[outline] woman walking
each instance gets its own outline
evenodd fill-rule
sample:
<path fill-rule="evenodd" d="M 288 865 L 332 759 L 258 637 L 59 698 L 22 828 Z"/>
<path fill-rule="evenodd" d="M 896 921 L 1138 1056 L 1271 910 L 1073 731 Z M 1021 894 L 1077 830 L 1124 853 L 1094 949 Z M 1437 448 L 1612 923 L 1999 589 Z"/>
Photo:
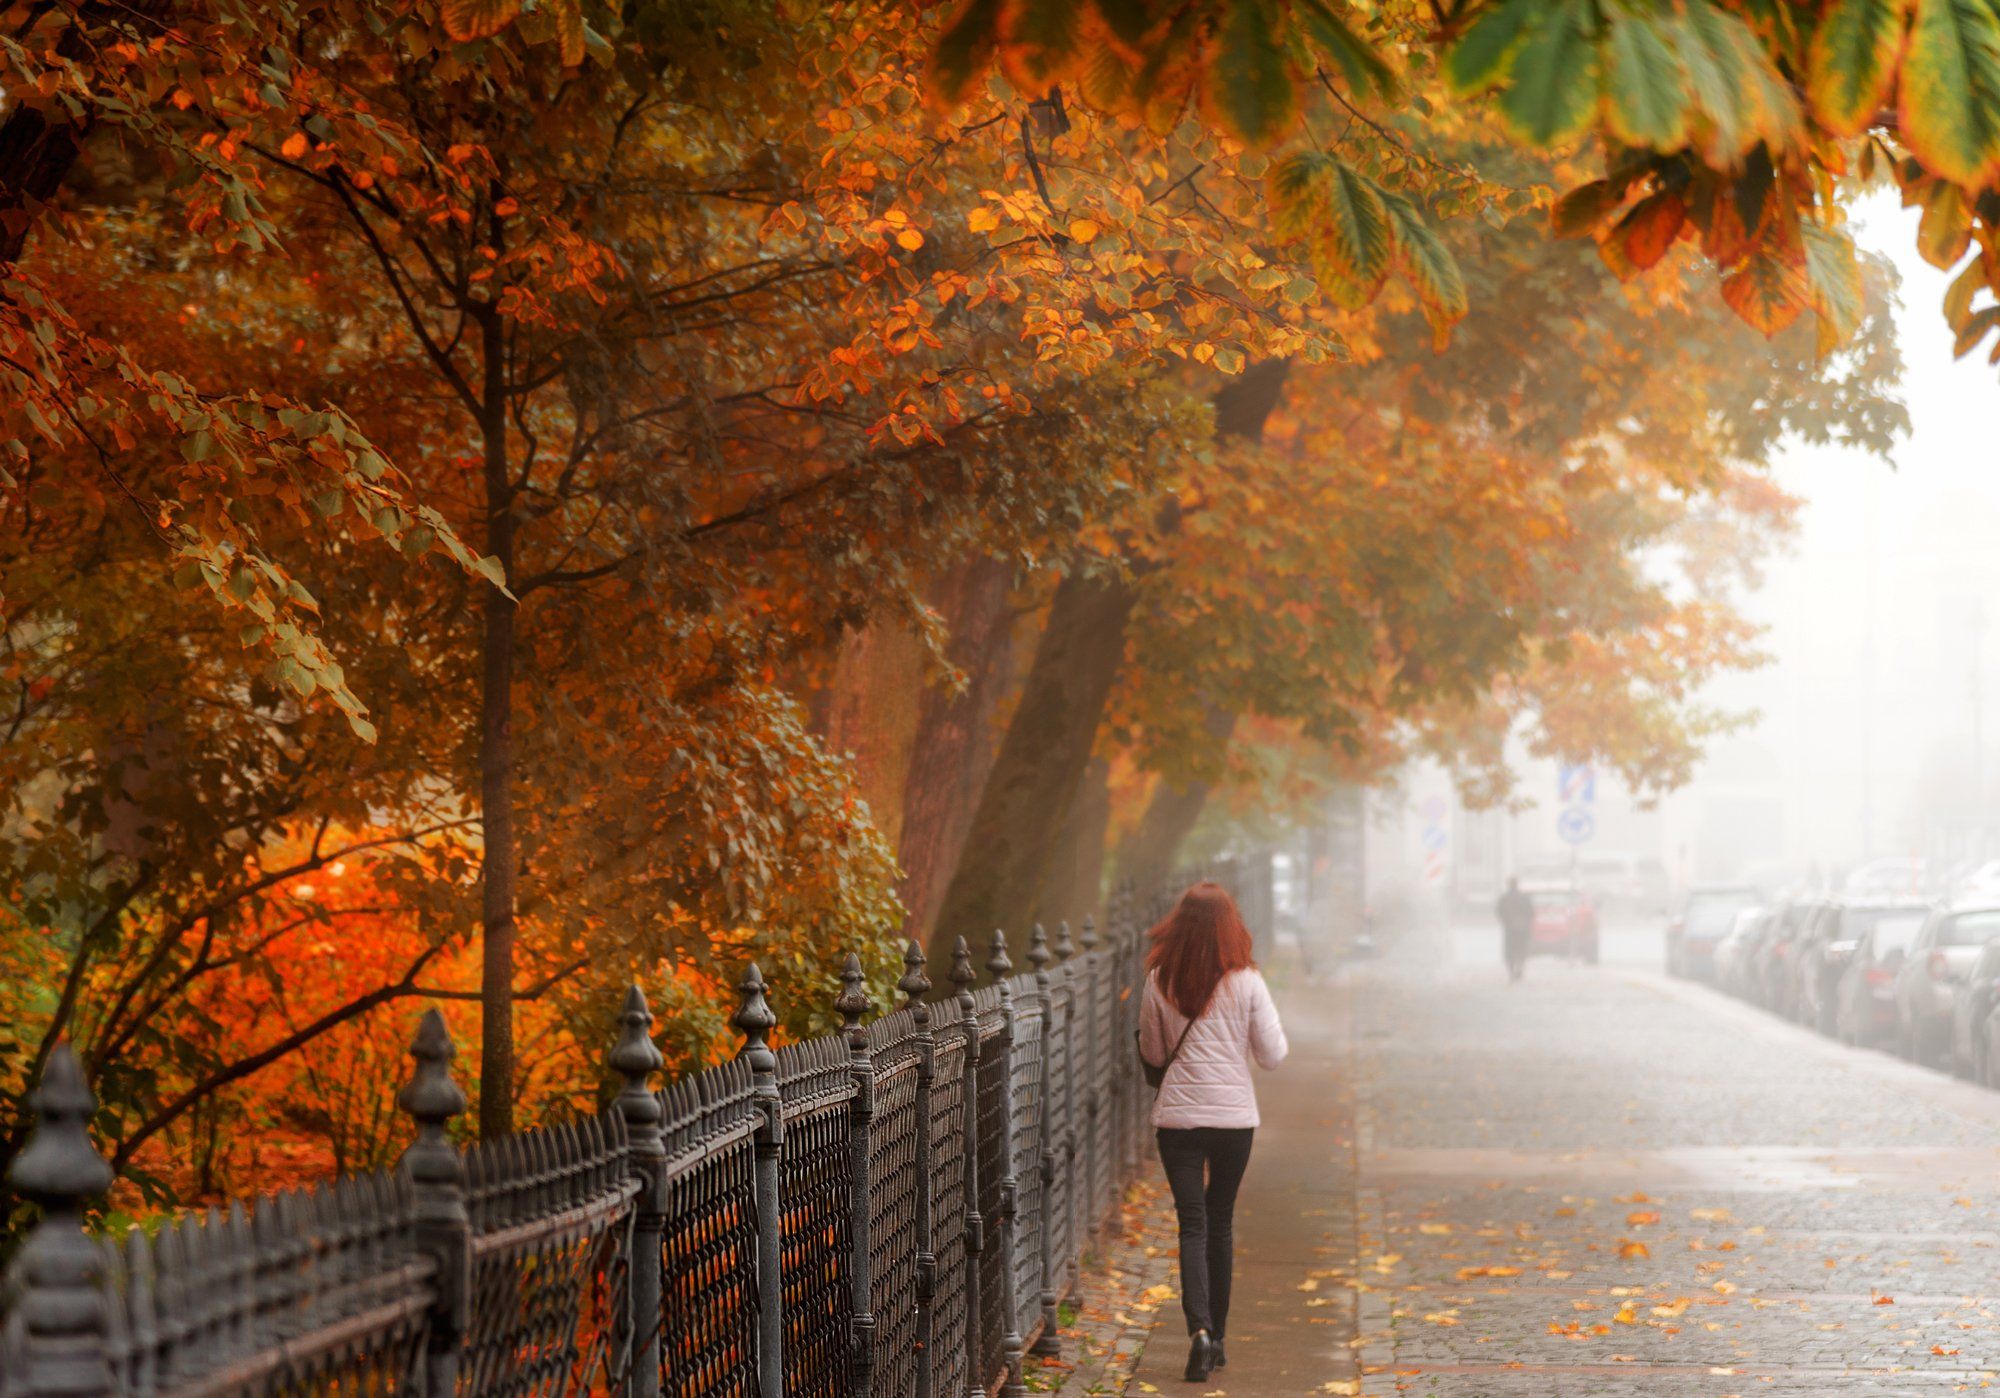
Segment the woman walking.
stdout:
<path fill-rule="evenodd" d="M 1183 1307 L 1191 1340 L 1186 1379 L 1199 1382 L 1223 1366 L 1233 1263 L 1233 1210 L 1259 1118 L 1250 1064 L 1275 1069 L 1287 1054 L 1286 1038 L 1268 988 L 1251 960 L 1251 938 L 1231 897 L 1219 884 L 1204 881 L 1187 890 L 1168 917 L 1150 931 L 1147 983 L 1141 1009 L 1139 1051 L 1146 1064 L 1163 1071 L 1151 1118 L 1177 1211 Z"/>

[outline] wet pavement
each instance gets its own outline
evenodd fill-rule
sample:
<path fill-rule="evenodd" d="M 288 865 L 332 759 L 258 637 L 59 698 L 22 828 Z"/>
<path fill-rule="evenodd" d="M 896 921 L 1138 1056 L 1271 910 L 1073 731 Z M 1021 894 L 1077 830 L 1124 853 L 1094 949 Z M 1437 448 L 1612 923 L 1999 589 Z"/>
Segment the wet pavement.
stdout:
<path fill-rule="evenodd" d="M 1535 964 L 1521 986 L 1445 944 L 1405 948 L 1405 957 L 1314 982 L 1274 969 L 1296 1057 L 1262 1084 L 1265 1120 L 1239 1209 L 1239 1270 L 1228 1369 L 1197 1389 L 1179 1377 L 1186 1349 L 1170 1302 L 1127 1392 L 1432 1395 L 1448 1398 L 1935 1394 L 1989 1388 L 2000 1370 L 2000 1096 L 1866 1050 L 1848 1049 L 1706 990 L 1633 967 Z"/>

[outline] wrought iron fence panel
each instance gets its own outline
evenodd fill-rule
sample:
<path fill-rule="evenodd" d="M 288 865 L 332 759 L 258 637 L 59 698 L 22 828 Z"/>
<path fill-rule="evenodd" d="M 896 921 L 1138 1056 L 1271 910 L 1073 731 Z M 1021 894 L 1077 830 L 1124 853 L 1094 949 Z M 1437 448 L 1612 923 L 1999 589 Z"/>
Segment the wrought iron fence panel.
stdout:
<path fill-rule="evenodd" d="M 791 1398 L 837 1398 L 846 1392 L 851 1351 L 852 1292 L 849 1273 L 851 1196 L 851 1100 L 855 1091 L 845 1045 L 837 1035 L 788 1045 L 777 1052 L 779 1089 L 783 1100 L 784 1132 L 779 1170 L 781 1281 L 783 1299 L 786 1394 Z"/>
<path fill-rule="evenodd" d="M 251 1209 L 210 1210 L 169 1223 L 152 1237 L 135 1228 L 121 1239 L 100 1240 L 110 1370 L 116 1391 L 135 1395 L 385 1393 L 407 1387 L 427 1332 L 432 1264 L 409 1248 L 407 1183 L 391 1175 L 371 1174 L 263 1198 Z"/>
<path fill-rule="evenodd" d="M 934 1006 L 935 1070 L 929 1113 L 933 1239 L 935 1258 L 931 1348 L 932 1392 L 942 1398 L 964 1392 L 969 1371 L 970 1338 L 967 1332 L 967 1200 L 963 1184 L 967 1142 L 965 1127 L 967 1074 L 970 1061 L 958 1006 L 950 1000 Z"/>
<path fill-rule="evenodd" d="M 757 1125 L 748 1066 L 738 1059 L 677 1082 L 661 1094 L 666 1161 L 666 1228 L 663 1235 L 660 1329 L 662 1391 L 677 1398 L 756 1398 L 758 1302 L 754 1142 Z"/>
<path fill-rule="evenodd" d="M 904 1009 L 874 1025 L 874 1117 L 868 1172 L 872 1310 L 876 1319 L 874 1389 L 877 1398 L 903 1398 L 916 1392 L 919 1366 L 918 1321 L 919 1196 L 930 1186 L 922 1149 L 925 1123 L 919 1118 L 921 1050 L 911 1012 Z"/>
<path fill-rule="evenodd" d="M 615 1390 L 625 1382 L 631 1231 L 637 1189 L 625 1168 L 626 1132 L 622 1116 L 610 1113 L 479 1143 L 465 1152 L 466 1200 L 472 1230 L 470 1324 L 460 1361 L 458 1392 L 536 1398 Z"/>

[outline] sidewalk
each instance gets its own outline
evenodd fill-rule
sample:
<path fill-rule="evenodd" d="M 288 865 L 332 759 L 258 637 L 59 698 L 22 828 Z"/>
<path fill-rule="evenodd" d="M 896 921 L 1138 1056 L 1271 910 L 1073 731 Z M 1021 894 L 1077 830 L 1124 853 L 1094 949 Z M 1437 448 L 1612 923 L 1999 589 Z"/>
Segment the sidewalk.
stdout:
<path fill-rule="evenodd" d="M 1289 964 L 1269 972 L 1292 1048 L 1284 1069 L 1259 1078 L 1262 1125 L 1237 1210 L 1235 1283 L 1228 1334 L 1228 1367 L 1197 1390 L 1204 1395 L 1287 1398 L 1291 1395 L 1359 1394 L 1357 1344 L 1362 1296 L 1354 1270 L 1361 1249 L 1356 1212 L 1356 1151 L 1350 987 L 1342 978 L 1307 979 Z M 1111 1376 L 1078 1377 L 1058 1390 L 1063 1396 L 1197 1392 L 1181 1377 L 1187 1351 L 1179 1306 L 1170 1197 L 1158 1189 L 1150 1228 L 1169 1295 L 1146 1297 L 1151 1328 L 1123 1341 L 1141 1348 L 1126 1387 L 1106 1386 Z M 1117 1263 L 1121 1272 L 1136 1274 L 1144 1257 L 1129 1246 Z"/>

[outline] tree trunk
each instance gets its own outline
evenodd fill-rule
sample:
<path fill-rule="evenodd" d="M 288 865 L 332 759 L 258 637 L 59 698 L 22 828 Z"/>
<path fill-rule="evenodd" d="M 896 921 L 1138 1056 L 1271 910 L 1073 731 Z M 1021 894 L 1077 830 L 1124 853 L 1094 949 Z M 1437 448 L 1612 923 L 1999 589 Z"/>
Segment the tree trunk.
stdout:
<path fill-rule="evenodd" d="M 1032 915 L 1095 744 L 1096 733 L 1124 655 L 1125 631 L 1138 593 L 1126 578 L 1071 575 L 1059 587 L 1016 710 L 990 774 L 928 940 L 933 957 L 947 957 L 956 937 L 982 938 L 999 928 L 1018 935 Z M 1213 399 L 1217 437 L 1257 439 L 1283 391 L 1289 360 L 1262 360 L 1219 389 Z"/>
<path fill-rule="evenodd" d="M 946 957 L 955 938 L 985 939 L 997 928 L 1018 934 L 1029 920 L 1089 758 L 1100 721 L 1122 661 L 1126 626 L 1138 594 L 1125 578 L 1072 574 L 1059 585 L 1015 712 L 981 796 L 931 937 L 933 951 Z"/>
<path fill-rule="evenodd" d="M 1011 684 L 1014 652 L 1009 604 L 1014 568 L 1000 559 L 980 558 L 958 568 L 945 581 L 936 600 L 950 633 L 949 658 L 967 677 L 967 689 L 955 695 L 939 684 L 924 691 L 905 780 L 899 848 L 907 935 L 927 943 L 994 757 L 994 714 Z"/>
<path fill-rule="evenodd" d="M 1213 786 L 1203 779 L 1180 783 L 1164 779 L 1156 783 L 1140 822 L 1119 850 L 1118 869 L 1120 880 L 1129 880 L 1140 890 L 1155 890 L 1173 873 L 1180 851 L 1202 812 Z M 1204 728 L 1213 746 L 1227 746 L 1237 723 L 1237 715 L 1212 705 L 1205 714 Z"/>
<path fill-rule="evenodd" d="M 1100 911 L 1107 836 L 1111 812 L 1108 762 L 1101 757 L 1092 757 L 1058 839 L 1054 861 L 1037 900 L 1036 920 L 1050 926 L 1066 919 L 1075 929 L 1085 917 L 1095 917 Z"/>
<path fill-rule="evenodd" d="M 482 838 L 482 1033 L 479 1105 L 480 1136 L 489 1140 L 512 1132 L 515 1060 L 512 1017 L 519 857 L 513 798 L 512 690 L 515 676 L 518 603 L 499 588 L 487 583 L 483 603 L 483 659 L 480 756 Z M 484 320 L 484 478 L 487 515 L 485 546 L 510 579 L 514 578 L 516 522 L 507 450 L 503 323 L 491 312 Z"/>
<path fill-rule="evenodd" d="M 846 634 L 827 682 L 817 688 L 813 705 L 815 727 L 829 751 L 851 759 L 855 786 L 868 804 L 875 826 L 894 847 L 902 847 L 908 772 L 926 692 L 924 683 L 931 662 L 922 638 L 911 628 L 878 622 Z"/>

